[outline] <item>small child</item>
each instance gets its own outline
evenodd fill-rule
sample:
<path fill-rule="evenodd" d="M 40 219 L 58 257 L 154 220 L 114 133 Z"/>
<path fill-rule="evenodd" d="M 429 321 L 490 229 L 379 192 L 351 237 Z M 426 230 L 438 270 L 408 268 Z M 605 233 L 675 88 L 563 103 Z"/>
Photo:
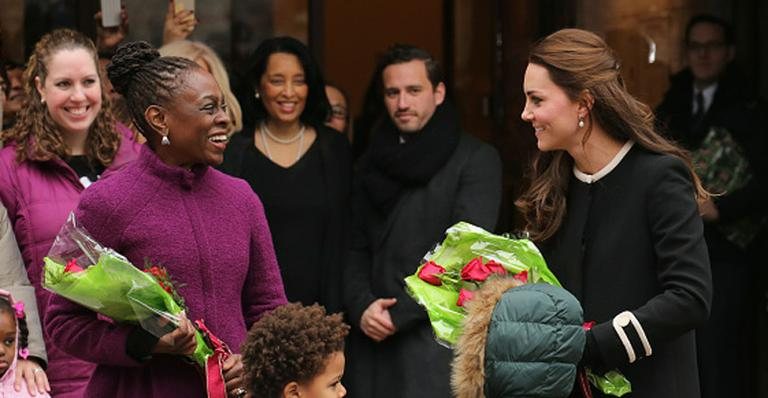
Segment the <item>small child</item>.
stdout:
<path fill-rule="evenodd" d="M 307 398 L 344 397 L 347 391 L 341 383 L 345 365 L 344 348 L 344 340 L 349 331 L 349 326 L 343 322 L 341 314 L 327 315 L 324 308 L 316 304 L 308 307 L 295 303 L 279 307 L 266 315 L 253 325 L 243 346 L 242 353 L 246 376 L 246 384 L 252 397 L 265 398 L 279 398 L 300 397 Z"/>
<path fill-rule="evenodd" d="M 31 397 L 26 384 L 26 380 L 22 378 L 23 385 L 20 392 L 14 389 L 15 374 L 18 357 L 25 358 L 28 354 L 27 346 L 28 332 L 24 310 L 24 303 L 20 301 L 14 302 L 9 291 L 0 290 L 0 397 Z M 39 393 L 34 397 L 49 397 L 48 393 Z"/>

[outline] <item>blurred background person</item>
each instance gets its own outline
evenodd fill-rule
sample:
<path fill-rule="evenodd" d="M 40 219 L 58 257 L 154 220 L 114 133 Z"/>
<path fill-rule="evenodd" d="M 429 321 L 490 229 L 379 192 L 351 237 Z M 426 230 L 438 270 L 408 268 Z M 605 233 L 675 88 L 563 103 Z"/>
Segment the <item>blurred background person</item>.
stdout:
<path fill-rule="evenodd" d="M 351 163 L 348 143 L 344 137 L 324 125 L 329 109 L 321 73 L 304 44 L 291 37 L 275 37 L 262 42 L 252 56 L 249 75 L 253 89 L 255 125 L 246 127 L 243 134 L 235 135 L 225 156 L 222 170 L 247 181 L 264 202 L 288 299 L 310 305 L 317 302 L 334 312 L 340 308 L 340 276 L 345 244 L 347 203 L 350 187 Z"/>
<path fill-rule="evenodd" d="M 6 96 L 6 100 L 3 106 L 3 122 L 2 130 L 7 130 L 14 125 L 21 110 L 25 99 L 26 98 L 22 84 L 24 65 L 8 61 L 5 65 L 5 69 L 7 76 L 6 84 L 8 85 L 8 92 Z"/>
<path fill-rule="evenodd" d="M 36 45 L 25 72 L 23 84 L 26 99 L 13 128 L 0 134 L 6 145 L 0 152 L 0 199 L 6 207 L 31 282 L 36 290 L 39 313 L 44 317 L 50 293 L 41 287 L 42 268 L 43 260 L 67 216 L 76 206 L 84 189 L 106 172 L 113 170 L 136 158 L 139 149 L 131 134 L 118 132 L 102 87 L 97 61 L 97 52 L 94 43 L 82 34 L 68 29 L 60 29 L 44 35 Z M 84 388 L 94 369 L 93 365 L 70 356 L 51 343 L 44 323 L 49 364 L 47 370 L 54 397 L 82 397 Z"/>
<path fill-rule="evenodd" d="M 350 133 L 351 129 L 349 128 L 349 107 L 346 94 L 338 86 L 330 84 L 325 84 L 325 92 L 330 105 L 330 112 L 327 120 L 326 125 L 347 136 L 350 141 L 352 140 Z"/>
<path fill-rule="evenodd" d="M 208 72 L 212 74 L 223 91 L 230 119 L 230 134 L 239 132 L 243 126 L 241 106 L 232 91 L 227 71 L 223 63 L 216 53 L 208 46 L 200 42 L 184 40 L 177 40 L 161 46 L 159 51 L 162 56 L 175 56 L 185 58 L 195 62 Z"/>
<path fill-rule="evenodd" d="M 757 295 L 756 277 L 759 261 L 757 254 L 765 250 L 756 238 L 766 226 L 765 198 L 768 193 L 768 159 L 765 155 L 768 128 L 759 118 L 765 114 L 754 91 L 754 82 L 746 81 L 733 64 L 736 54 L 732 27 L 724 19 L 708 14 L 693 16 L 687 26 L 684 46 L 687 67 L 671 77 L 669 89 L 657 110 L 657 116 L 668 136 L 683 145 L 697 160 L 697 171 L 707 189 L 717 195 L 700 204 L 700 211 L 705 222 L 705 235 L 712 268 L 714 292 L 712 310 L 708 323 L 697 330 L 698 357 L 702 387 L 702 397 L 755 396 L 753 389 L 755 381 L 753 370 L 755 338 L 754 302 L 763 299 Z M 731 327 L 745 332 L 746 338 L 731 338 L 728 331 Z"/>

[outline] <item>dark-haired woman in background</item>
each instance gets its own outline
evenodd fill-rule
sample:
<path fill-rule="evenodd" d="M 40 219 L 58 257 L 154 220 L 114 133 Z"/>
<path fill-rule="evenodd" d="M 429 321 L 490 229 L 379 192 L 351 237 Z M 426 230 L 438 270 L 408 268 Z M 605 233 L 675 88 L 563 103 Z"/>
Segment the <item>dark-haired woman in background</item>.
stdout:
<path fill-rule="evenodd" d="M 176 57 L 163 57 L 146 42 L 136 42 L 120 47 L 107 70 L 117 92 L 124 96 L 135 125 L 147 140 L 138 159 L 120 172 L 103 179 L 84 192 L 76 213 L 79 223 L 99 241 L 124 255 L 134 264 L 144 264 L 145 260 L 164 266 L 176 281 L 180 293 L 185 299 L 188 319 L 204 319 L 211 331 L 236 351 L 245 340 L 247 329 L 264 313 L 286 302 L 268 227 L 261 202 L 244 181 L 232 178 L 210 167 L 221 163 L 227 142 L 230 122 L 221 90 L 213 77 L 193 61 Z M 79 357 L 98 364 L 85 393 L 89 397 L 204 397 L 207 393 L 199 370 L 183 358 L 195 349 L 193 329 L 189 321 L 184 319 L 178 328 L 158 339 L 137 326 L 112 324 L 94 313 L 59 296 L 53 296 L 46 319 L 51 336 L 59 346 Z M 238 353 L 223 362 L 223 374 L 230 397 L 244 395 L 242 362 Z"/>
<path fill-rule="evenodd" d="M 263 41 L 253 55 L 249 75 L 254 89 L 256 126 L 246 126 L 241 134 L 234 136 L 225 157 L 223 171 L 245 179 L 264 202 L 288 299 L 309 305 L 318 302 L 332 312 L 340 310 L 340 267 L 344 245 L 346 205 L 350 189 L 351 165 L 349 146 L 344 137 L 324 125 L 329 109 L 322 77 L 306 46 L 291 37 L 278 37 Z"/>
<path fill-rule="evenodd" d="M 712 286 L 708 256 L 696 200 L 707 197 L 685 152 L 655 132 L 651 110 L 628 93 L 621 77 L 618 62 L 605 42 L 593 33 L 576 29 L 565 29 L 552 34 L 533 46 L 524 78 L 525 108 L 520 117 L 533 125 L 540 153 L 534 165 L 531 186 L 516 203 L 525 217 L 532 238 L 541 244 L 547 262 L 563 284 L 582 304 L 585 320 L 597 322 L 588 332 L 582 363 L 598 372 L 618 368 L 631 381 L 633 398 L 699 398 L 699 389 L 694 328 L 707 320 L 712 296 Z M 604 396 L 595 390 L 595 398 Z"/>
<path fill-rule="evenodd" d="M 7 210 L 30 280 L 35 288 L 40 316 L 44 317 L 50 293 L 41 287 L 43 258 L 47 253 L 67 216 L 76 206 L 84 189 L 106 172 L 113 170 L 136 158 L 139 148 L 128 131 L 118 133 L 100 82 L 96 49 L 92 41 L 80 33 L 65 28 L 44 35 L 36 45 L 25 72 L 23 84 L 27 99 L 14 127 L 0 135 L 0 141 L 5 140 L 6 146 L 0 152 L 0 197 Z M 45 340 L 48 356 L 48 375 L 52 389 L 52 395 L 58 397 L 82 397 L 84 387 L 93 370 L 93 365 L 70 356 L 50 341 L 51 334 L 44 322 Z"/>

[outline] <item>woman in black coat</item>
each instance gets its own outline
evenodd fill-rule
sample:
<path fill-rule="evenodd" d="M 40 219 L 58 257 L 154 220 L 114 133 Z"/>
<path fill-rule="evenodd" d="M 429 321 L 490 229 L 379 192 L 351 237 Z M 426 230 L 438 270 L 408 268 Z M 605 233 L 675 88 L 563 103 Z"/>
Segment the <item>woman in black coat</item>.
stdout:
<path fill-rule="evenodd" d="M 277 37 L 263 41 L 252 55 L 249 73 L 253 94 L 250 109 L 256 120 L 233 137 L 225 155 L 222 171 L 246 180 L 264 204 L 288 300 L 309 305 L 320 302 L 330 313 L 341 310 L 341 267 L 346 247 L 346 229 L 351 178 L 351 158 L 349 145 L 344 137 L 324 125 L 330 110 L 320 70 L 304 44 L 290 37 Z"/>
<path fill-rule="evenodd" d="M 516 203 L 524 215 L 533 239 L 541 244 L 548 263 L 560 280 L 582 303 L 585 320 L 597 322 L 588 333 L 583 363 L 597 373 L 617 368 L 632 382 L 632 398 L 699 397 L 694 328 L 706 320 L 710 309 L 712 287 L 708 256 L 696 200 L 707 197 L 685 153 L 655 132 L 651 111 L 627 92 L 621 79 L 618 61 L 602 39 L 590 32 L 568 29 L 556 32 L 535 45 L 530 55 L 524 82 L 526 105 L 521 117 L 533 125 L 541 153 L 534 164 L 531 187 Z M 578 387 L 572 395 L 580 396 Z"/>

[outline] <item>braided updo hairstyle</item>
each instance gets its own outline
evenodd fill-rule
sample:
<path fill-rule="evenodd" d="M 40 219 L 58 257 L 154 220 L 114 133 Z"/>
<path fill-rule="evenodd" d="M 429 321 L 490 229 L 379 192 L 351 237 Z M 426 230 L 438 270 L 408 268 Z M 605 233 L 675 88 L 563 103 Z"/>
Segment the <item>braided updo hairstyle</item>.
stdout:
<path fill-rule="evenodd" d="M 124 97 L 132 119 L 139 132 L 148 140 L 147 144 L 152 145 L 151 135 L 157 133 L 154 128 L 150 126 L 144 115 L 145 110 L 152 105 L 163 105 L 172 101 L 178 89 L 182 86 L 185 75 L 192 70 L 201 68 L 193 61 L 178 57 L 161 57 L 160 53 L 148 43 L 143 41 L 125 43 L 119 47 L 107 68 L 108 76 L 115 90 Z"/>
<path fill-rule="evenodd" d="M 16 317 L 16 313 L 10 302 L 8 297 L 0 296 L 0 313 L 8 313 L 16 322 L 18 331 L 16 352 L 19 352 L 23 349 L 28 347 L 28 336 L 29 334 L 25 315 L 21 317 Z"/>

